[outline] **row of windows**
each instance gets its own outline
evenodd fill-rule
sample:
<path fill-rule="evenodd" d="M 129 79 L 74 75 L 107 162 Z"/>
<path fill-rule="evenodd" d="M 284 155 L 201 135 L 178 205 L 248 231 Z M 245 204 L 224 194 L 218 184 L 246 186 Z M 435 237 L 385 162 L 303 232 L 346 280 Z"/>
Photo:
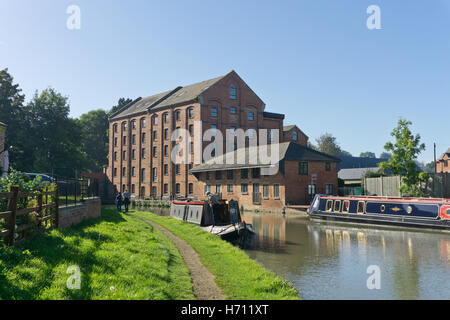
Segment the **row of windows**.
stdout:
<path fill-rule="evenodd" d="M 256 179 L 261 177 L 261 172 L 260 168 L 252 168 L 251 171 L 251 177 Z M 249 169 L 241 169 L 240 172 L 240 178 L 243 179 L 248 179 L 249 177 Z M 231 181 L 234 177 L 234 171 L 230 170 L 226 171 L 226 179 Z M 215 180 L 222 180 L 222 171 L 215 171 L 214 174 Z M 211 173 L 209 172 L 205 172 L 205 179 L 208 181 L 211 177 Z"/>
<path fill-rule="evenodd" d="M 280 185 L 278 184 L 273 184 L 273 198 L 275 199 L 279 199 L 280 197 Z M 269 186 L 268 184 L 264 184 L 262 190 L 263 199 L 269 199 Z M 248 184 L 244 183 L 240 185 L 240 193 L 243 195 L 248 195 Z M 226 186 L 226 190 L 227 194 L 234 194 L 234 187 L 236 187 L 232 184 L 227 184 Z M 222 185 L 218 183 L 215 187 L 215 193 L 218 194 L 222 194 Z M 209 183 L 204 186 L 204 193 L 207 194 L 208 192 L 212 192 L 212 187 Z M 260 193 L 259 185 L 257 186 L 254 185 L 253 193 Z"/>
<path fill-rule="evenodd" d="M 210 116 L 216 118 L 218 117 L 218 108 L 213 106 L 210 111 Z M 249 111 L 247 115 L 249 121 L 254 121 L 255 119 L 255 114 L 253 111 Z M 233 106 L 231 106 L 230 109 L 230 114 L 234 115 L 237 114 L 237 108 Z"/>
<path fill-rule="evenodd" d="M 153 182 L 157 182 L 157 178 L 158 168 L 157 169 L 156 167 L 152 169 L 152 180 Z M 169 165 L 164 163 L 163 168 L 163 173 L 164 177 L 169 175 Z M 176 163 L 175 168 L 175 174 L 177 175 L 181 175 L 181 165 Z M 145 181 L 145 168 L 141 168 L 141 181 Z M 122 167 L 121 171 L 123 177 L 126 177 L 126 167 Z M 131 174 L 134 178 L 135 177 L 136 169 L 137 168 L 133 167 L 131 169 Z M 115 178 L 116 177 L 118 168 L 114 168 L 113 174 Z M 188 166 L 189 170 L 191 170 L 193 166 L 193 164 L 189 164 Z"/>
<path fill-rule="evenodd" d="M 299 162 L 299 169 L 298 171 L 299 175 L 308 175 L 309 173 L 308 166 L 308 162 Z M 331 171 L 331 163 L 329 162 L 325 162 L 325 170 L 327 171 Z"/>

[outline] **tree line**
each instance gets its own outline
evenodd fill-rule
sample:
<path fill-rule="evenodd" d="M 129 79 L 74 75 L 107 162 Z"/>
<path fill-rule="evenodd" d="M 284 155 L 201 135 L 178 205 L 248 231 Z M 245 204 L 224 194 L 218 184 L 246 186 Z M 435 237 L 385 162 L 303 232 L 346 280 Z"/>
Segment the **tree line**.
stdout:
<path fill-rule="evenodd" d="M 108 161 L 108 131 L 109 125 L 108 116 L 129 103 L 131 99 L 121 98 L 116 105 L 111 107 L 108 112 L 102 109 L 93 110 L 76 118 L 69 117 L 70 109 L 68 98 L 52 88 L 48 88 L 40 92 L 36 91 L 30 101 L 26 103 L 24 94 L 7 69 L 2 69 L 0 73 L 0 121 L 8 124 L 5 147 L 9 152 L 10 167 L 25 172 L 47 173 L 67 177 L 73 177 L 78 172 L 99 172 Z"/>

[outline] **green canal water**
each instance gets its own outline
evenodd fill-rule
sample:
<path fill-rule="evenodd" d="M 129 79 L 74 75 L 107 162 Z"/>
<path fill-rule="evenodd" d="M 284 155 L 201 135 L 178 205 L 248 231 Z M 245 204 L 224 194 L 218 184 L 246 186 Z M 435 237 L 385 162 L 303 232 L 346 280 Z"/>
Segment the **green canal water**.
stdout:
<path fill-rule="evenodd" d="M 300 290 L 300 297 L 304 299 L 450 299 L 450 232 L 435 232 L 405 228 L 398 228 L 313 221 L 306 217 L 300 217 L 291 215 L 265 214 L 245 212 L 242 217 L 247 223 L 251 223 L 256 233 L 250 248 L 246 249 L 247 254 L 268 269 L 290 281 Z M 168 209 L 146 209 L 160 215 L 169 215 Z M 368 284 L 373 284 L 373 278 L 380 288 L 369 289 Z"/>

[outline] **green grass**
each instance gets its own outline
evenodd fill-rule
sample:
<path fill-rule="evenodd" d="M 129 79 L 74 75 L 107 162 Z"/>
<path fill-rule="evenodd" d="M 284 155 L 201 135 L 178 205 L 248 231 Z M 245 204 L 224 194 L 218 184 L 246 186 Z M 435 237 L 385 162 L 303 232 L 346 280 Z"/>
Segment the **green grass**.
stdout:
<path fill-rule="evenodd" d="M 73 228 L 57 229 L 37 236 L 15 248 L 0 248 L 0 299 L 194 299 L 191 281 L 187 267 L 173 243 L 157 229 L 141 221 L 119 214 L 113 209 L 103 208 L 101 218 L 85 222 Z M 67 273 L 68 266 L 77 265 L 81 272 L 81 286 L 79 290 L 68 289 L 66 283 L 71 274 Z"/>
<path fill-rule="evenodd" d="M 262 267 L 259 263 L 249 258 L 245 252 L 213 235 L 205 232 L 197 226 L 167 217 L 162 217 L 146 212 L 140 212 L 130 211 L 130 213 L 157 223 L 188 243 L 199 255 L 202 262 L 216 277 L 216 282 L 221 288 L 223 293 L 230 299 L 244 300 L 248 299 L 261 300 L 298 299 L 298 290 L 292 286 L 292 284 Z"/>

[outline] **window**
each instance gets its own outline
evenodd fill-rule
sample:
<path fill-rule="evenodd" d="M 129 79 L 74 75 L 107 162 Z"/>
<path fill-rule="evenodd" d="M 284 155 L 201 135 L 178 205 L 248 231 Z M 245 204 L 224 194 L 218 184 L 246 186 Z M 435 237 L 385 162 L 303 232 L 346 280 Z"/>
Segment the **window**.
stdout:
<path fill-rule="evenodd" d="M 157 193 L 157 189 L 154 185 L 152 188 L 152 193 L 150 194 L 154 197 L 156 197 Z"/>
<path fill-rule="evenodd" d="M 237 110 L 235 106 L 231 106 L 230 109 L 230 114 L 234 115 L 237 114 Z"/>
<path fill-rule="evenodd" d="M 157 131 L 153 131 L 153 141 L 157 141 Z"/>
<path fill-rule="evenodd" d="M 169 121 L 169 117 L 168 113 L 164 113 L 163 117 L 164 123 L 168 123 Z"/>
<path fill-rule="evenodd" d="M 191 183 L 189 183 L 188 187 L 188 191 L 189 195 L 192 195 L 194 192 L 193 188 L 193 184 Z"/>
<path fill-rule="evenodd" d="M 349 200 L 345 200 L 343 203 L 342 212 L 347 213 L 349 212 L 350 206 L 350 202 Z"/>
<path fill-rule="evenodd" d="M 292 140 L 295 141 L 299 140 L 298 139 L 298 133 L 295 131 L 294 131 L 292 136 Z"/>
<path fill-rule="evenodd" d="M 132 136 L 132 144 L 135 145 L 136 143 L 136 136 L 134 133 Z"/>
<path fill-rule="evenodd" d="M 299 175 L 308 175 L 308 162 L 299 162 Z"/>
<path fill-rule="evenodd" d="M 316 184 L 312 183 L 311 182 L 308 186 L 308 194 L 312 196 L 316 194 Z"/>
<path fill-rule="evenodd" d="M 228 170 L 227 173 L 227 179 L 229 180 L 233 180 L 233 171 L 232 170 Z"/>
<path fill-rule="evenodd" d="M 152 153 L 154 158 L 158 157 L 157 156 L 157 147 L 153 147 L 153 152 Z"/>
<path fill-rule="evenodd" d="M 333 201 L 331 200 L 327 200 L 326 205 L 325 211 L 330 211 L 331 213 L 333 206 Z"/>
<path fill-rule="evenodd" d="M 341 200 L 336 200 L 334 204 L 334 212 L 340 212 L 341 206 Z"/>
<path fill-rule="evenodd" d="M 127 138 L 125 135 L 123 138 L 123 145 L 126 146 L 127 142 Z"/>
<path fill-rule="evenodd" d="M 194 118 L 194 110 L 195 109 L 191 108 L 189 109 L 188 110 L 188 114 L 189 118 L 192 118 L 190 119 Z"/>
<path fill-rule="evenodd" d="M 254 121 L 254 112 L 250 111 L 249 113 L 248 111 L 248 120 L 250 121 Z"/>
<path fill-rule="evenodd" d="M 126 151 L 123 151 L 123 159 L 121 159 L 125 161 L 126 159 Z"/>
<path fill-rule="evenodd" d="M 268 199 L 269 197 L 269 186 L 267 185 L 263 185 L 263 197 L 264 199 Z"/>
<path fill-rule="evenodd" d="M 220 195 L 221 193 L 221 186 L 222 185 L 218 184 L 216 186 L 216 194 Z"/>
<path fill-rule="evenodd" d="M 189 125 L 189 132 L 190 136 L 193 136 L 194 134 L 194 126 L 193 125 Z"/>
<path fill-rule="evenodd" d="M 327 171 L 331 171 L 331 163 L 330 162 L 326 162 L 325 165 L 325 170 Z"/>
<path fill-rule="evenodd" d="M 146 158 L 146 149 L 144 148 L 142 148 L 141 153 L 141 158 L 144 159 Z"/>
<path fill-rule="evenodd" d="M 241 179 L 248 179 L 248 169 L 241 169 Z"/>
<path fill-rule="evenodd" d="M 211 117 L 216 117 L 218 116 L 218 112 L 217 107 L 211 107 Z"/>
<path fill-rule="evenodd" d="M 153 123 L 154 125 L 158 125 L 158 116 L 154 116 L 153 119 Z"/>
<path fill-rule="evenodd" d="M 275 199 L 279 199 L 280 198 L 279 189 L 279 184 L 274 184 L 273 187 L 274 197 Z"/>
<path fill-rule="evenodd" d="M 118 128 L 117 124 L 114 124 L 113 126 L 113 130 L 116 134 L 118 132 Z"/>
<path fill-rule="evenodd" d="M 117 161 L 117 152 L 114 152 L 114 160 Z"/>
<path fill-rule="evenodd" d="M 176 185 L 176 194 L 179 195 L 181 191 L 180 185 L 178 182 Z"/>
<path fill-rule="evenodd" d="M 168 145 L 165 145 L 164 148 L 164 156 L 167 157 L 168 157 Z"/>
<path fill-rule="evenodd" d="M 227 184 L 227 194 L 233 194 L 233 184 Z"/>
<path fill-rule="evenodd" d="M 221 180 L 222 177 L 221 172 L 222 171 L 215 171 L 215 179 L 217 180 Z"/>
<path fill-rule="evenodd" d="M 252 171 L 252 178 L 260 178 L 260 168 L 253 168 Z"/>
<path fill-rule="evenodd" d="M 364 214 L 365 210 L 365 202 L 363 201 L 359 201 L 358 203 L 357 210 L 357 214 Z"/>
<path fill-rule="evenodd" d="M 144 145 L 146 138 L 146 133 L 142 133 L 141 141 Z"/>
<path fill-rule="evenodd" d="M 212 133 L 214 136 L 217 134 L 217 125 L 211 124 L 210 129 L 211 127 Z"/>
<path fill-rule="evenodd" d="M 145 168 L 142 168 L 141 171 L 141 176 L 140 179 L 141 177 L 141 182 L 145 182 Z"/>
<path fill-rule="evenodd" d="M 131 121 L 131 126 L 134 131 L 136 128 L 136 121 L 134 120 Z"/>
<path fill-rule="evenodd" d="M 211 192 L 211 185 L 207 184 L 204 186 L 204 192 L 205 194 L 209 192 Z"/>
<path fill-rule="evenodd" d="M 272 142 L 274 141 L 274 130 L 270 130 L 269 133 L 269 141 Z"/>
<path fill-rule="evenodd" d="M 176 121 L 180 121 L 181 119 L 181 115 L 180 111 L 176 111 Z"/>
<path fill-rule="evenodd" d="M 126 169 L 124 166 L 122 169 L 122 176 L 125 177 L 126 175 Z"/>
<path fill-rule="evenodd" d="M 190 142 L 189 147 L 190 154 L 194 154 L 194 143 L 192 142 Z"/>
<path fill-rule="evenodd" d="M 232 100 L 236 100 L 237 98 L 237 90 L 235 86 L 235 85 L 232 84 L 230 87 L 230 99 Z"/>
<path fill-rule="evenodd" d="M 241 193 L 244 194 L 248 194 L 248 184 L 241 184 Z"/>
<path fill-rule="evenodd" d="M 167 140 L 169 139 L 169 132 L 167 128 L 165 129 L 164 130 L 164 139 Z"/>
<path fill-rule="evenodd" d="M 164 184 L 163 188 L 163 192 L 164 194 L 168 194 L 168 184 Z"/>
<path fill-rule="evenodd" d="M 333 194 L 333 184 L 326 184 L 326 194 Z"/>
<path fill-rule="evenodd" d="M 114 168 L 114 177 L 118 176 L 117 175 L 117 168 Z"/>
<path fill-rule="evenodd" d="M 157 168 L 153 168 L 152 171 L 152 178 L 153 182 L 156 182 L 157 180 Z"/>
<path fill-rule="evenodd" d="M 177 163 L 175 167 L 176 171 L 175 169 L 176 172 L 176 175 L 180 175 L 180 165 L 178 164 Z"/>
<path fill-rule="evenodd" d="M 146 126 L 146 120 L 147 119 L 143 118 L 141 120 L 141 128 L 145 128 Z"/>
<path fill-rule="evenodd" d="M 136 185 L 132 184 L 131 189 L 131 193 L 134 194 L 135 194 L 135 186 Z"/>
<path fill-rule="evenodd" d="M 122 124 L 123 131 L 126 131 L 127 129 L 127 124 L 128 123 L 124 122 Z"/>
<path fill-rule="evenodd" d="M 205 173 L 205 178 L 206 180 L 210 180 L 210 173 L 208 172 Z"/>
<path fill-rule="evenodd" d="M 118 145 L 118 139 L 116 136 L 114 139 L 114 146 L 117 147 Z"/>
<path fill-rule="evenodd" d="M 164 167 L 163 171 L 164 169 L 164 175 L 166 175 L 167 177 L 168 173 L 168 165 L 166 164 L 165 163 L 163 169 Z"/>
<path fill-rule="evenodd" d="M 132 167 L 132 176 L 135 177 L 135 167 Z"/>
<path fill-rule="evenodd" d="M 145 187 L 143 186 L 141 187 L 140 196 L 144 197 L 145 195 Z"/>

